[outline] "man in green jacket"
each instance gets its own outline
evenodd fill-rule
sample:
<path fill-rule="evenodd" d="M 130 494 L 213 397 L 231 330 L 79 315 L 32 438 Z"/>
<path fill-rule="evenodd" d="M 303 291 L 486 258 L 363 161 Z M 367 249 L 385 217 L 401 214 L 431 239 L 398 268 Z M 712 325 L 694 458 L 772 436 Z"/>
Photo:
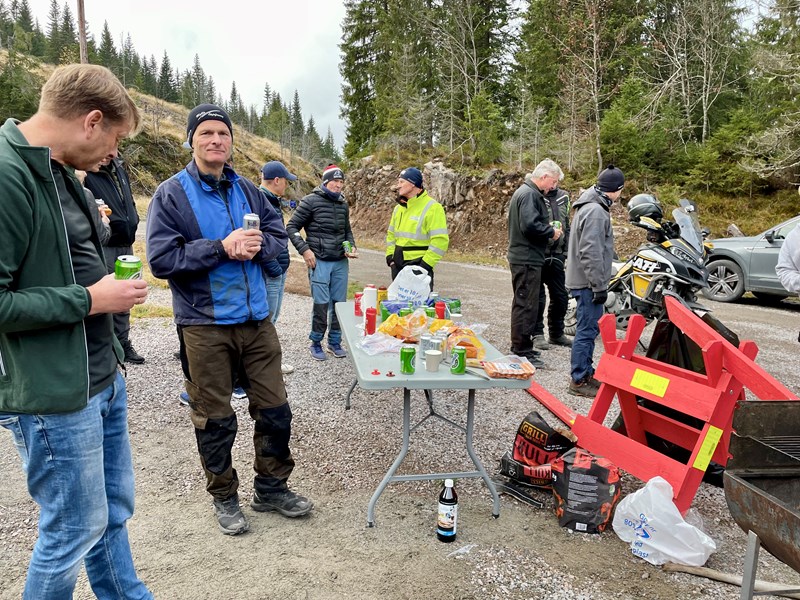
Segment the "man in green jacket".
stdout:
<path fill-rule="evenodd" d="M 447 251 L 449 244 L 449 236 L 444 208 L 424 190 L 422 173 L 418 168 L 408 167 L 400 173 L 396 187 L 398 205 L 394 209 L 386 235 L 386 261 L 391 270 L 392 280 L 406 266 L 413 265 L 423 267 L 431 277 L 431 289 L 433 288 L 434 268 Z"/>
<path fill-rule="evenodd" d="M 70 65 L 57 68 L 42 90 L 38 111 L 24 123 L 9 118 L 0 129 L 0 374 L 0 424 L 12 433 L 26 473 L 28 490 L 40 507 L 39 530 L 27 574 L 23 599 L 70 598 L 82 564 L 97 597 L 153 598 L 135 573 L 125 524 L 133 513 L 134 481 L 127 425 L 127 399 L 125 382 L 117 367 L 124 354 L 114 335 L 112 314 L 128 310 L 146 300 L 147 286 L 143 280 L 117 280 L 107 273 L 97 229 L 91 216 L 96 207 L 90 206 L 73 170 L 86 170 L 117 155 L 119 141 L 136 131 L 140 121 L 138 110 L 120 82 L 107 68 L 90 65 Z"/>

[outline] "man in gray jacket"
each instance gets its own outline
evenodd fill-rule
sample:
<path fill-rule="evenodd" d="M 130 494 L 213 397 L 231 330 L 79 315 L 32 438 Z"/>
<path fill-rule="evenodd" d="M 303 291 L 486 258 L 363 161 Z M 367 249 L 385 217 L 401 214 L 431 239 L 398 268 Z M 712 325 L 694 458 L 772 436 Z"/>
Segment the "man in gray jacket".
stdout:
<path fill-rule="evenodd" d="M 577 302 L 577 328 L 571 352 L 571 380 L 569 384 L 569 393 L 580 396 L 595 397 L 600 383 L 593 377 L 594 371 L 592 363 L 596 337 L 599 333 L 598 321 L 602 314 L 608 294 L 607 289 L 612 273 L 612 259 L 614 254 L 613 233 L 609 210 L 614 201 L 618 198 L 624 185 L 624 174 L 618 169 L 610 165 L 598 175 L 597 184 L 584 192 L 574 204 L 575 212 L 572 223 L 566 272 L 566 285 Z"/>
<path fill-rule="evenodd" d="M 515 192 L 510 200 L 508 217 L 509 245 L 507 256 L 511 272 L 514 297 L 511 309 L 511 351 L 520 356 L 528 358 L 534 366 L 543 367 L 539 351 L 534 349 L 532 340 L 537 319 L 542 269 L 548 242 L 558 240 L 562 234 L 562 230 L 551 227 L 549 212 L 543 195 L 555 188 L 563 177 L 562 169 L 553 160 L 545 159 L 540 163 Z"/>

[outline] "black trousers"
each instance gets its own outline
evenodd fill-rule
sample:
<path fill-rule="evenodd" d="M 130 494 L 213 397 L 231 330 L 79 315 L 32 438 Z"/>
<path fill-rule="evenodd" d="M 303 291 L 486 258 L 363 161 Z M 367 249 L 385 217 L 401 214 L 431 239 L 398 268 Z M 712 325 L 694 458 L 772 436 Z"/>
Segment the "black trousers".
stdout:
<path fill-rule="evenodd" d="M 552 339 L 556 339 L 564 335 L 564 319 L 568 306 L 568 292 L 565 286 L 565 274 L 564 257 L 546 257 L 542 270 L 537 319 L 534 328 L 533 336 L 544 336 L 544 319 L 546 299 L 545 294 L 545 287 L 547 287 L 549 298 L 549 304 L 547 314 L 548 335 Z"/>
<path fill-rule="evenodd" d="M 511 310 L 511 351 L 520 356 L 534 356 L 540 353 L 534 350 L 532 339 L 536 326 L 541 283 L 542 267 L 529 265 L 511 264 L 510 266 L 514 295 Z"/>

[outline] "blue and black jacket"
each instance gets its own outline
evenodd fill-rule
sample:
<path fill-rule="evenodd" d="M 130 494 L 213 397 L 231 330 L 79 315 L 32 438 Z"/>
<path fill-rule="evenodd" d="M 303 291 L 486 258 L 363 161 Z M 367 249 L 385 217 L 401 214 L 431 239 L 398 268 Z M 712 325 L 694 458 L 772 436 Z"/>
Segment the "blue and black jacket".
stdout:
<path fill-rule="evenodd" d="M 153 275 L 168 280 L 172 294 L 175 323 L 181 325 L 239 324 L 250 320 L 264 320 L 269 314 L 263 268 L 263 264 L 279 255 L 287 246 L 287 234 L 281 219 L 258 188 L 226 166 L 219 182 L 200 175 L 193 160 L 186 168 L 159 186 L 149 207 L 147 221 L 147 257 Z M 242 225 L 244 215 L 251 212 L 258 214 L 263 235 L 262 248 L 251 261 L 229 260 L 221 241 Z"/>

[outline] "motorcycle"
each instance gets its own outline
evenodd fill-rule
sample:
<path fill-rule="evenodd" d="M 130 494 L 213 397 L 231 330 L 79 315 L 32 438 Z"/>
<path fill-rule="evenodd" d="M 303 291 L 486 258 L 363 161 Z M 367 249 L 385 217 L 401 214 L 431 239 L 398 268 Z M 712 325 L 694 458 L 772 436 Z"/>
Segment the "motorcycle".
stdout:
<path fill-rule="evenodd" d="M 637 314 L 644 316 L 648 323 L 661 318 L 664 314 L 663 294 L 668 293 L 676 295 L 690 306 L 703 309 L 696 301 L 699 291 L 708 286 L 708 271 L 705 266 L 710 247 L 705 245 L 697 216 L 696 206 L 689 200 L 681 199 L 679 208 L 673 209 L 671 221 L 642 216 L 631 222 L 647 231 L 647 242 L 638 248 L 637 253 L 624 263 L 613 263 L 615 272 L 609 283 L 605 312 L 615 314 L 617 330 L 625 330 L 632 315 Z M 565 333 L 574 336 L 577 328 L 577 302 L 571 297 L 565 319 Z"/>

